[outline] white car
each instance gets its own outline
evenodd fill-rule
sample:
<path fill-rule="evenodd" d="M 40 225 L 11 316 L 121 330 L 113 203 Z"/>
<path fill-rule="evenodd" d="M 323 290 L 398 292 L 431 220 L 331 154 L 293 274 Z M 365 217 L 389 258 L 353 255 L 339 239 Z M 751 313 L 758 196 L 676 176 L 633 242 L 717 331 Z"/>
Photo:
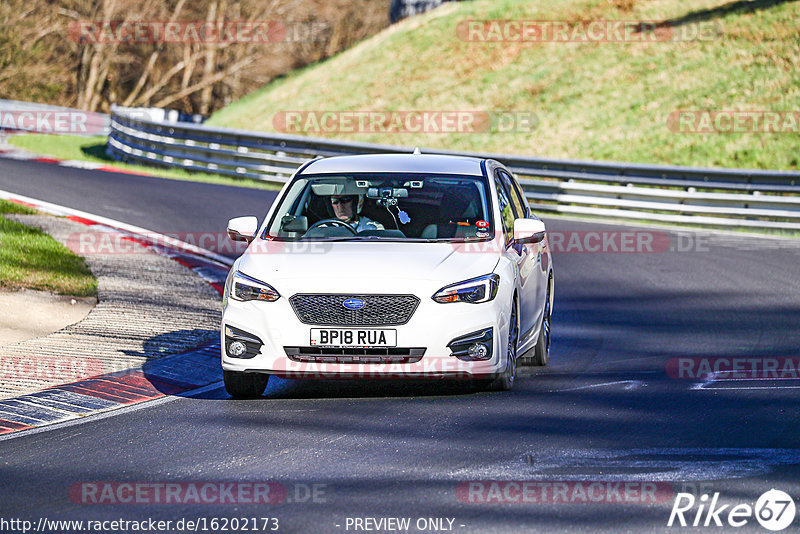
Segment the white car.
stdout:
<path fill-rule="evenodd" d="M 550 341 L 550 317 L 553 301 L 553 270 L 544 223 L 532 214 L 519 185 L 509 170 L 495 160 L 439 155 L 389 154 L 346 156 L 317 159 L 302 166 L 285 185 L 260 227 L 256 217 L 239 217 L 228 222 L 229 237 L 250 242 L 247 251 L 234 263 L 224 287 L 221 347 L 225 388 L 234 397 L 254 397 L 263 394 L 270 375 L 327 378 L 460 378 L 499 391 L 513 387 L 519 355 L 535 365 L 547 364 Z"/>

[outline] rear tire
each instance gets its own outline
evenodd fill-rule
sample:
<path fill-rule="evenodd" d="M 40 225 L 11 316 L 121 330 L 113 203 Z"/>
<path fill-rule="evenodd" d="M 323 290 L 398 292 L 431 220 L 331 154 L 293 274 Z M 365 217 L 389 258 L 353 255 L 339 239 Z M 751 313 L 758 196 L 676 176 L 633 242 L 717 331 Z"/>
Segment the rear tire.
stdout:
<path fill-rule="evenodd" d="M 534 354 L 531 360 L 532 365 L 537 366 L 543 366 L 547 365 L 549 358 L 549 351 L 551 339 L 551 321 L 550 288 L 551 284 L 548 282 L 545 304 L 540 332 L 534 350 Z"/>
<path fill-rule="evenodd" d="M 493 380 L 486 383 L 486 389 L 490 391 L 508 391 L 512 389 L 515 381 L 517 364 L 517 347 L 519 336 L 519 325 L 516 299 L 512 305 L 511 317 L 509 323 L 509 334 L 507 346 L 507 363 L 506 368 L 502 374 Z"/>
<path fill-rule="evenodd" d="M 226 391 L 234 398 L 255 398 L 261 396 L 266 388 L 270 375 L 258 373 L 248 373 L 223 370 L 223 378 Z"/>

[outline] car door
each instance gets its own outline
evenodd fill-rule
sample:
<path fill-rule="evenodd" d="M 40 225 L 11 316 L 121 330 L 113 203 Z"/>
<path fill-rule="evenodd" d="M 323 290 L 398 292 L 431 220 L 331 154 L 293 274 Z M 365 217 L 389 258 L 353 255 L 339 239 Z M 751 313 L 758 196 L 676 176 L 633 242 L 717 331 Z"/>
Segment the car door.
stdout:
<path fill-rule="evenodd" d="M 514 219 L 527 217 L 527 204 L 522 204 L 512 182 L 513 178 L 505 171 L 501 169 L 495 169 L 495 183 L 504 227 L 508 232 L 510 237 L 506 245 L 506 251 L 513 259 L 517 266 L 517 272 L 519 279 L 519 294 L 520 347 L 525 343 L 535 327 L 538 319 L 537 296 L 537 257 L 530 245 L 516 243 L 513 238 L 513 229 Z"/>
<path fill-rule="evenodd" d="M 544 303 L 547 293 L 547 289 L 550 264 L 550 259 L 548 245 L 548 237 L 540 243 L 529 246 L 535 257 L 535 264 L 539 266 L 536 272 L 537 281 L 536 286 L 536 301 L 537 305 L 534 307 L 536 320 L 534 324 L 538 325 L 541 318 L 540 315 L 544 310 Z M 531 211 L 521 186 L 515 177 L 509 174 L 514 191 L 525 211 L 526 217 L 531 218 L 538 219 L 535 214 Z"/>

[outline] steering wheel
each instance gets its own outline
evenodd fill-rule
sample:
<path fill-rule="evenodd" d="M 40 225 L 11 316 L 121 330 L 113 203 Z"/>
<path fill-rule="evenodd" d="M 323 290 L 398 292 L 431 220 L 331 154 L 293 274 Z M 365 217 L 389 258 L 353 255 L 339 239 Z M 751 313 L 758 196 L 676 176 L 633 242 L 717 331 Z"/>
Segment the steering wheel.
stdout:
<path fill-rule="evenodd" d="M 314 229 L 324 225 L 330 225 L 343 227 L 350 231 L 354 236 L 358 233 L 351 225 L 346 222 L 339 219 L 333 218 L 329 218 L 327 219 L 323 219 L 317 222 L 310 226 L 306 232 L 307 233 Z"/>

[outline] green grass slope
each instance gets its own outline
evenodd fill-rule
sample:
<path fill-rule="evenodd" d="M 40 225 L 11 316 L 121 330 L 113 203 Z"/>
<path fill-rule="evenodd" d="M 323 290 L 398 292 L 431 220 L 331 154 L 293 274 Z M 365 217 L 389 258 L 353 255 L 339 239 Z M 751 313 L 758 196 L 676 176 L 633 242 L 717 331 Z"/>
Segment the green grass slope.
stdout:
<path fill-rule="evenodd" d="M 446 5 L 427 14 L 408 19 L 334 57 L 280 79 L 217 112 L 208 124 L 274 132 L 273 118 L 282 111 L 326 111 L 469 110 L 533 112 L 537 120 L 535 128 L 511 132 L 451 133 L 364 133 L 327 135 L 335 138 L 405 145 L 536 155 L 544 157 L 626 161 L 709 166 L 798 169 L 799 133 L 681 133 L 669 128 L 668 117 L 677 110 L 711 110 L 800 111 L 800 3 L 765 0 L 577 0 L 547 1 L 478 0 Z M 458 27 L 466 21 L 489 19 L 554 21 L 635 20 L 666 22 L 687 36 L 700 29 L 709 39 L 661 42 L 526 42 L 470 42 L 459 37 Z"/>
<path fill-rule="evenodd" d="M 0 200 L 0 290 L 14 290 L 25 288 L 50 291 L 61 294 L 84 297 L 97 295 L 97 281 L 81 257 L 76 255 L 65 246 L 40 230 L 9 220 L 1 215 L 5 213 L 31 214 L 36 212 L 29 208 L 4 200 Z"/>

